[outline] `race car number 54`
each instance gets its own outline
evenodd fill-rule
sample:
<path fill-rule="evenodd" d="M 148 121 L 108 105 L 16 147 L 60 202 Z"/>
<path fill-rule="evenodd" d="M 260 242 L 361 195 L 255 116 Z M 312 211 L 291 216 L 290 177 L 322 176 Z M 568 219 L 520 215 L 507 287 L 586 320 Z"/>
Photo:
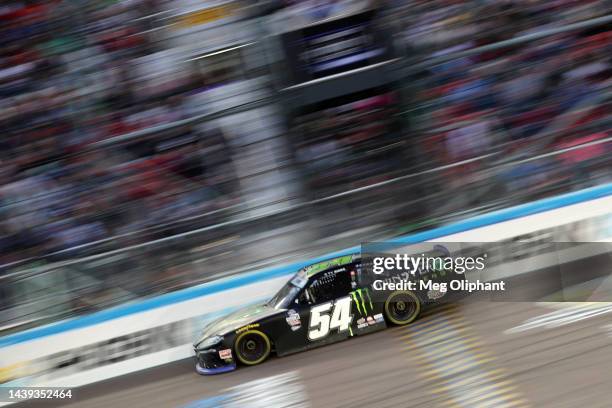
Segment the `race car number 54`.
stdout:
<path fill-rule="evenodd" d="M 319 340 L 329 335 L 330 331 L 337 329 L 339 333 L 348 330 L 353 318 L 351 314 L 351 299 L 348 295 L 347 297 L 342 298 L 315 306 L 311 310 L 308 335 L 309 340 Z"/>

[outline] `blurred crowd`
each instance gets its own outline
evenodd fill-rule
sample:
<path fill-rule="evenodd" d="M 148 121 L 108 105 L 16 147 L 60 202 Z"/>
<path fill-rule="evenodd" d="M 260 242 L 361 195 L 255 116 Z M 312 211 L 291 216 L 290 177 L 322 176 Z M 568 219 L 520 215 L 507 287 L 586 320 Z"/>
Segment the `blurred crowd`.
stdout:
<path fill-rule="evenodd" d="M 406 42 L 434 52 L 434 56 L 481 46 L 562 27 L 609 14 L 611 5 L 606 0 L 559 0 L 551 1 L 529 0 L 438 0 L 391 1 L 397 8 L 396 14 Z"/>
<path fill-rule="evenodd" d="M 513 44 L 511 40 L 524 36 L 541 34 L 546 30 L 604 15 L 611 10 L 604 2 L 557 1 L 553 2 L 521 1 L 485 2 L 427 1 L 398 4 L 403 39 L 409 56 L 415 62 L 441 60 L 411 77 L 414 99 L 409 102 L 417 143 L 412 146 L 404 135 L 393 133 L 393 121 L 398 119 L 392 104 L 372 104 L 366 109 L 359 107 L 350 112 L 345 105 L 301 117 L 295 132 L 301 138 L 297 156 L 305 167 L 310 185 L 318 189 L 333 187 L 336 192 L 391 178 L 407 168 L 433 167 L 491 154 L 502 160 L 527 158 L 542 153 L 605 139 L 610 136 L 610 86 L 612 82 L 612 34 L 607 25 L 584 28 Z M 509 192 L 541 189 L 543 184 L 558 185 L 573 177 L 571 171 L 581 161 L 581 168 L 592 167 L 591 184 L 608 177 L 606 155 L 610 153 L 609 142 L 588 150 L 572 151 L 535 165 L 527 163 L 499 175 Z M 491 162 L 481 161 L 447 171 L 448 188 L 466 183 L 476 175 L 480 167 Z M 506 41 L 507 46 L 444 61 L 443 57 Z M 385 91 L 371 100 L 380 100 L 387 97 Z M 400 149 L 403 155 L 403 161 L 393 156 Z"/>
<path fill-rule="evenodd" d="M 187 118 L 184 100 L 186 95 L 203 87 L 206 83 L 195 75 L 176 75 L 144 80 L 136 72 L 141 59 L 159 50 L 146 31 L 151 28 L 148 17 L 160 7 L 157 1 L 86 1 L 78 3 L 54 0 L 8 2 L 0 6 L 0 127 L 4 130 L 0 142 L 0 264 L 56 251 L 197 214 L 227 205 L 233 198 L 231 154 L 227 138 L 220 129 L 182 128 L 151 139 L 85 153 L 92 144 L 120 135 Z"/>
<path fill-rule="evenodd" d="M 299 140 L 296 144 L 297 159 L 303 167 L 309 189 L 316 195 L 328 195 L 339 192 L 343 189 L 356 188 L 382 181 L 403 173 L 405 166 L 404 138 L 396 118 L 398 111 L 398 96 L 393 92 L 383 92 L 379 95 L 366 97 L 353 95 L 351 102 L 346 102 L 303 115 L 297 118 L 294 133 Z"/>
<path fill-rule="evenodd" d="M 610 137 L 611 113 L 610 88 L 612 81 L 612 33 L 602 26 L 590 29 L 554 35 L 545 38 L 464 57 L 436 65 L 421 75 L 427 86 L 425 91 L 419 93 L 418 105 L 423 107 L 421 128 L 425 133 L 423 147 L 429 160 L 440 165 L 496 152 L 505 159 L 512 157 L 519 159 Z M 512 171 L 522 173 L 505 175 L 513 179 L 523 179 L 522 183 L 508 184 L 507 188 L 519 191 L 531 185 L 536 189 L 542 183 L 557 182 L 560 167 L 566 169 L 565 177 L 569 176 L 566 168 L 574 168 L 577 162 L 588 167 L 590 161 L 597 160 L 594 166 L 606 166 L 606 154 L 610 154 L 609 144 L 602 144 L 588 153 L 586 149 L 551 158 L 546 166 L 518 166 Z M 604 171 L 594 171 L 591 183 L 596 183 L 596 175 L 607 177 Z M 468 50 L 470 42 L 452 46 Z M 456 177 L 462 173 L 453 172 L 448 178 Z M 433 53 L 437 56 L 444 54 L 443 50 Z M 466 166 L 466 171 L 473 171 L 473 166 Z"/>
<path fill-rule="evenodd" d="M 531 42 L 474 55 L 440 64 L 428 70 L 424 79 L 428 84 L 428 89 L 419 93 L 419 104 L 428 107 L 427 131 L 438 134 L 431 137 L 440 142 L 433 157 L 442 161 L 463 159 L 486 153 L 490 147 L 500 143 L 517 142 L 516 146 L 528 145 L 560 116 L 580 106 L 582 116 L 568 121 L 562 133 L 568 137 L 578 134 L 574 131 L 578 125 L 583 129 L 600 123 L 604 134 L 609 112 L 604 101 L 611 84 L 612 62 L 610 57 L 612 32 L 597 28 L 591 31 L 555 35 Z M 562 136 L 557 131 L 555 137 L 547 139 L 549 148 Z"/>
<path fill-rule="evenodd" d="M 238 202 L 238 183 L 234 160 L 241 155 L 232 148 L 231 137 L 221 128 L 184 127 L 149 138 L 92 150 L 91 145 L 136 131 L 190 117 L 185 98 L 206 88 L 214 79 L 196 70 L 168 76 L 142 78 L 138 66 L 149 57 L 166 49 L 151 33 L 156 27 L 152 15 L 166 8 L 168 2 L 152 0 L 94 1 L 26 0 L 4 2 L 0 7 L 0 128 L 4 130 L 0 143 L 0 264 L 53 252 L 205 213 Z M 419 74 L 413 104 L 418 110 L 418 132 L 411 137 L 431 167 L 488 153 L 503 146 L 510 155 L 530 148 L 536 138 L 542 151 L 609 137 L 610 104 L 604 95 L 610 85 L 611 43 L 607 25 L 574 31 L 441 63 Z M 604 15 L 610 11 L 606 1 L 439 1 L 378 1 L 372 3 L 394 7 L 393 17 L 401 28 L 402 39 L 413 58 L 429 59 Z M 297 126 L 306 137 L 297 145 L 296 157 L 306 166 L 309 184 L 324 188 L 342 178 L 344 188 L 357 187 L 392 177 L 405 163 L 392 147 L 406 142 L 393 118 L 398 113 L 399 99 L 386 91 L 373 98 L 365 98 L 301 117 Z M 300 15 L 309 20 L 317 20 L 350 8 L 351 1 L 287 1 L 278 13 Z M 575 164 L 611 153 L 602 146 L 574 155 L 559 156 L 566 163 Z M 577 111 L 576 120 L 562 121 L 560 130 L 546 131 L 565 115 Z"/>

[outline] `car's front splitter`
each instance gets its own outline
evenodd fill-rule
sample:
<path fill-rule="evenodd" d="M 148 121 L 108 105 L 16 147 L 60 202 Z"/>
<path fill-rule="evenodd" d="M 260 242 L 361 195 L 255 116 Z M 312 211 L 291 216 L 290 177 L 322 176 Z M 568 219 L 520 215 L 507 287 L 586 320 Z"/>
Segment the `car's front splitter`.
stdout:
<path fill-rule="evenodd" d="M 236 365 L 234 364 L 229 365 L 215 368 L 205 368 L 201 367 L 199 363 L 197 364 L 196 365 L 196 371 L 198 374 L 205 375 L 211 375 L 224 373 L 232 371 L 236 369 Z"/>

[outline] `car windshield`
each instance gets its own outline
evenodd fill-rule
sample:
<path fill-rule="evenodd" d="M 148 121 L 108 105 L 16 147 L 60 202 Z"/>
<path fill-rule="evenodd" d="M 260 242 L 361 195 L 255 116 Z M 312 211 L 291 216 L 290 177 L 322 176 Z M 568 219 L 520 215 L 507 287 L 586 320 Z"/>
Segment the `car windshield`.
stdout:
<path fill-rule="evenodd" d="M 287 308 L 289 305 L 295 298 L 302 288 L 306 285 L 307 281 L 306 274 L 302 271 L 300 271 L 288 282 L 268 301 L 268 305 L 273 307 L 277 309 Z"/>

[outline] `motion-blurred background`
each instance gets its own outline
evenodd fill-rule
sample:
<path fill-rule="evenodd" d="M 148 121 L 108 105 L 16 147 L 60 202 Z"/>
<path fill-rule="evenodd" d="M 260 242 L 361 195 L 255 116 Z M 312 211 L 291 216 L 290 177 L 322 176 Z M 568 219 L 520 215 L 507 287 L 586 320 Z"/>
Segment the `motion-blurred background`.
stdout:
<path fill-rule="evenodd" d="M 611 106 L 611 5 L 609 1 L 567 0 L 374 1 L 8 0 L 0 4 L 0 331 L 4 334 L 237 273 L 434 226 L 479 213 L 612 181 Z"/>

